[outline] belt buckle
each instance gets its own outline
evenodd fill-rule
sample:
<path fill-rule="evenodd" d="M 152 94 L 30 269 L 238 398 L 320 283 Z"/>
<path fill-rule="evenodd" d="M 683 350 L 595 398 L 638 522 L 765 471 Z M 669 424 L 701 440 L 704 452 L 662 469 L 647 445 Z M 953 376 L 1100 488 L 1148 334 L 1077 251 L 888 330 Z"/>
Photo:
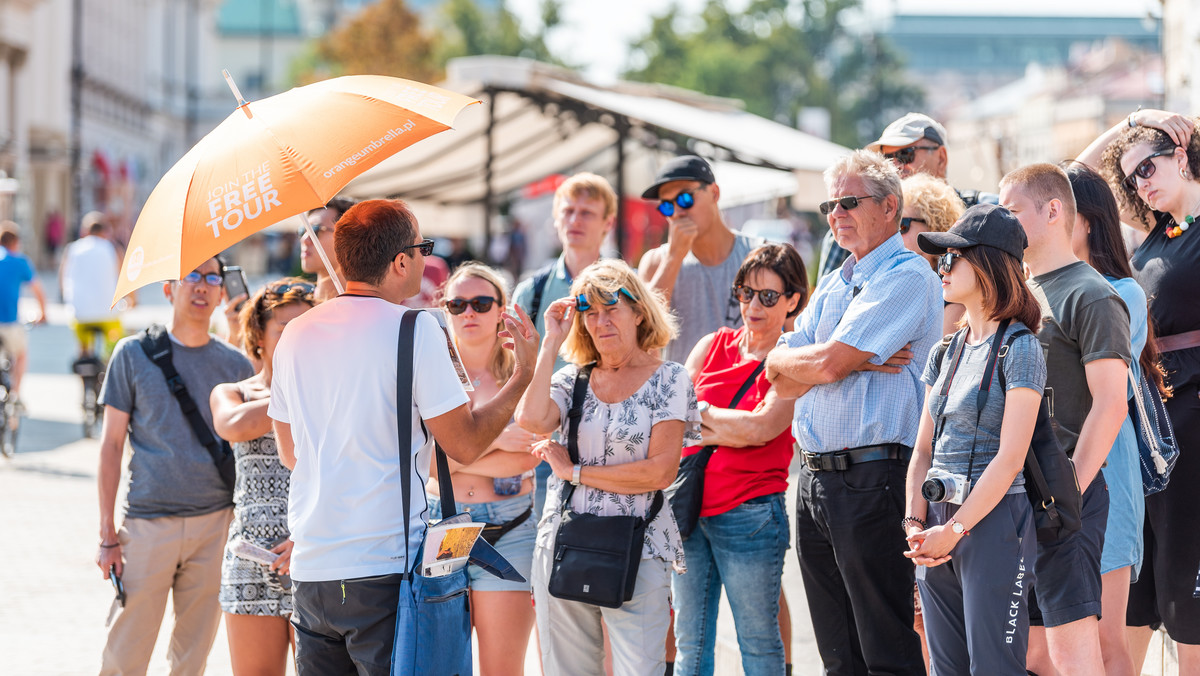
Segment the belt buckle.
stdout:
<path fill-rule="evenodd" d="M 802 460 L 805 466 L 811 471 L 818 472 L 823 470 L 820 454 L 804 451 L 802 451 Z"/>

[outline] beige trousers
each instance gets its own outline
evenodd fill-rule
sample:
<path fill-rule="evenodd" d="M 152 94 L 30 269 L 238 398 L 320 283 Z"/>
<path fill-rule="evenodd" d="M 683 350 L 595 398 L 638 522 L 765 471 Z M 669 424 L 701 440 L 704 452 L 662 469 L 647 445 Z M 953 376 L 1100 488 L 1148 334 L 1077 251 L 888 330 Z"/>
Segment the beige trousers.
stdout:
<path fill-rule="evenodd" d="M 218 600 L 222 560 L 232 514 L 232 507 L 209 514 L 191 517 L 165 517 L 153 519 L 126 518 L 118 534 L 124 560 L 123 581 L 127 597 L 126 606 L 117 616 L 109 630 L 100 676 L 145 675 L 166 609 L 168 594 L 172 595 L 175 624 L 168 652 L 168 659 L 172 676 L 198 676 L 204 673 L 207 659 L 219 627 L 221 612 Z"/>

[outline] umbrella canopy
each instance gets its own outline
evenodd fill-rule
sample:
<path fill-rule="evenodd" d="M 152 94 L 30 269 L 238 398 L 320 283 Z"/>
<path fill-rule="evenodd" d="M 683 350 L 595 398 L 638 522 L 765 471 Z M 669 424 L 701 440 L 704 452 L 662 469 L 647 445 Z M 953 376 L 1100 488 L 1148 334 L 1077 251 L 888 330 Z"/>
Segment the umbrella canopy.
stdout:
<path fill-rule="evenodd" d="M 144 284 L 181 278 L 204 261 L 250 235 L 284 219 L 324 205 L 353 178 L 404 148 L 450 127 L 458 113 L 475 99 L 421 83 L 383 76 L 344 76 L 302 87 L 259 101 L 242 105 L 171 168 L 151 193 L 134 227 L 113 302 Z"/>

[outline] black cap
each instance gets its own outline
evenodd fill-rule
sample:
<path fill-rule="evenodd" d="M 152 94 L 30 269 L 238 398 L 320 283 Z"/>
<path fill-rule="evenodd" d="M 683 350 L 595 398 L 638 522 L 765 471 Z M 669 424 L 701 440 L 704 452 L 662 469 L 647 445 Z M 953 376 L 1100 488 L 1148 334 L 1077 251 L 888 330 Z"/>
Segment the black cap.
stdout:
<path fill-rule="evenodd" d="M 991 204 L 978 204 L 967 209 L 955 225 L 946 232 L 925 232 L 918 235 L 918 245 L 922 251 L 935 255 L 945 254 L 948 248 L 962 249 L 980 245 L 990 246 L 1010 254 L 1019 260 L 1023 260 L 1023 251 L 1028 245 L 1027 237 L 1018 219 L 1006 208 Z"/>
<path fill-rule="evenodd" d="M 712 184 L 716 182 L 710 165 L 703 159 L 694 155 L 687 155 L 673 158 L 662 166 L 656 176 L 653 184 L 642 193 L 642 197 L 646 199 L 657 199 L 659 188 L 666 183 L 677 181 L 696 181 L 706 184 Z"/>

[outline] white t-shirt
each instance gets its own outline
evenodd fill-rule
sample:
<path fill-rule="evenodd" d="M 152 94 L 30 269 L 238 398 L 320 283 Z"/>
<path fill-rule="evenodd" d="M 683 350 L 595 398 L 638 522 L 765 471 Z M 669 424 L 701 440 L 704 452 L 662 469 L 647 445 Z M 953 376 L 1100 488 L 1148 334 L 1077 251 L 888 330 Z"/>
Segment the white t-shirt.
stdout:
<path fill-rule="evenodd" d="M 439 416 L 469 402 L 450 361 L 445 334 L 433 317 L 424 313 L 417 320 L 414 341 L 411 451 L 413 455 L 408 547 L 403 542 L 404 526 L 398 452 L 396 398 L 397 344 L 400 319 L 407 308 L 380 299 L 344 296 L 327 301 L 289 323 L 275 350 L 269 417 L 290 424 L 296 455 L 289 498 L 288 521 L 294 545 L 290 576 L 304 582 L 337 580 L 406 572 L 409 568 L 406 552 L 416 553 L 425 529 L 427 507 L 424 489 L 432 455 L 432 441 L 421 428 L 420 420 Z"/>
<path fill-rule="evenodd" d="M 76 320 L 80 322 L 102 321 L 116 317 L 116 313 L 111 309 L 118 276 L 119 262 L 115 249 L 109 241 L 99 236 L 89 235 L 71 243 L 65 250 L 63 266 L 63 296 L 66 303 L 73 308 Z"/>

